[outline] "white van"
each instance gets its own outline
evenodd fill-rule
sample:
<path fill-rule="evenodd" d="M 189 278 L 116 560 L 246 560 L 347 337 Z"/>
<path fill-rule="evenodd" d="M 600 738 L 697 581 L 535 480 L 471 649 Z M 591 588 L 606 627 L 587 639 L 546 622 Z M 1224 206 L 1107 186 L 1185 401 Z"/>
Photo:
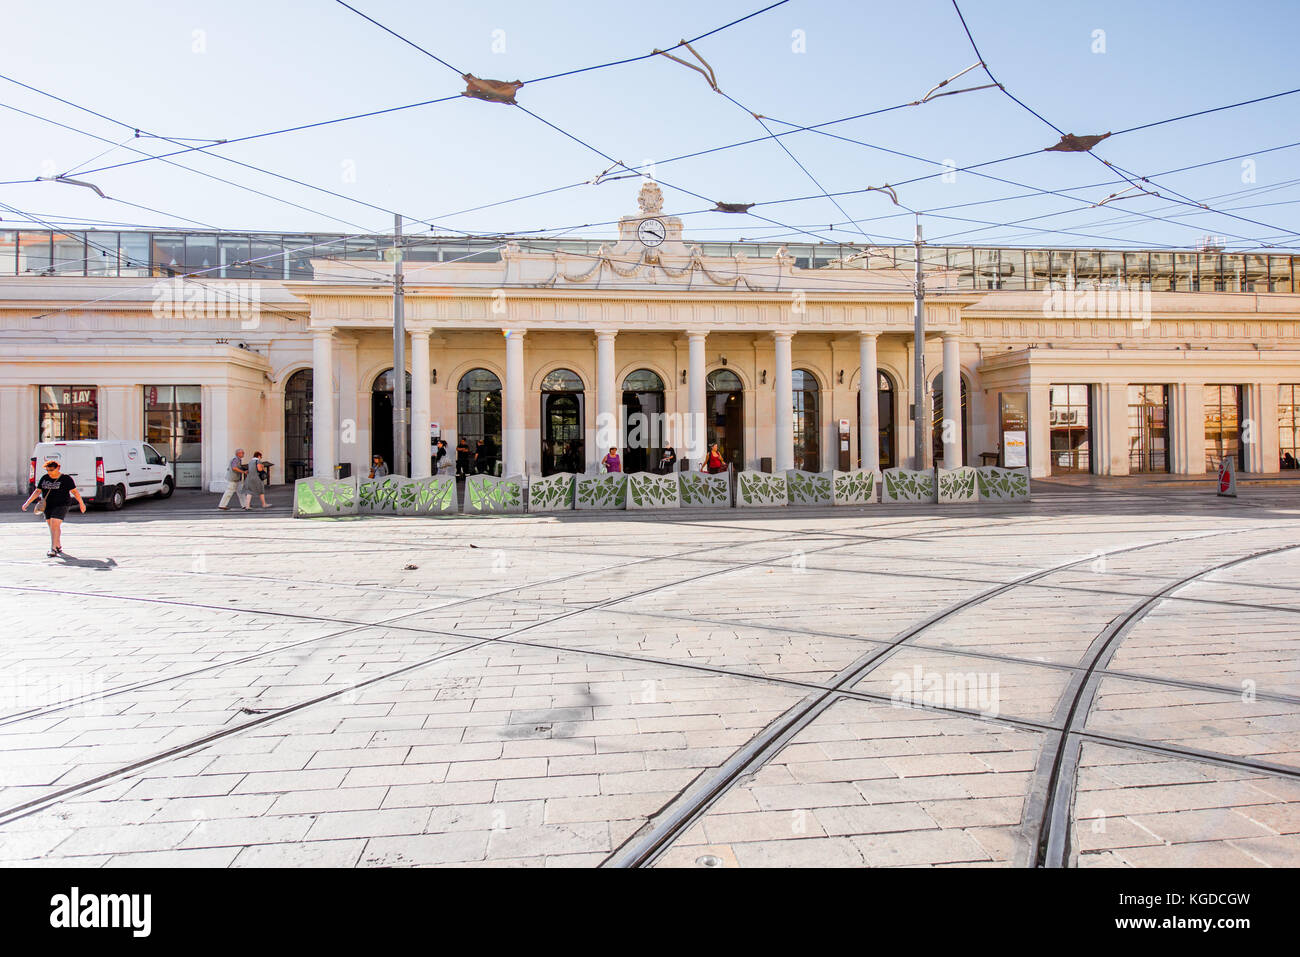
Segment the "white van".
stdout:
<path fill-rule="evenodd" d="M 115 510 L 120 509 L 127 500 L 152 495 L 167 499 L 175 487 L 173 466 L 149 444 L 140 441 L 76 440 L 37 444 L 30 462 L 29 477 L 29 495 L 48 460 L 58 461 L 62 472 L 71 475 L 87 504 L 99 504 Z"/>

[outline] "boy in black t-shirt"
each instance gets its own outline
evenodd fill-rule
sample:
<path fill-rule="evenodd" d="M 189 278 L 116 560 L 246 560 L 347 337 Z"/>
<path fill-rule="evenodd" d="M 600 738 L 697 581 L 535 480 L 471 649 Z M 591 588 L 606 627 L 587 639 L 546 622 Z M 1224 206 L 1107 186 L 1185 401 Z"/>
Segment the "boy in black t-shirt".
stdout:
<path fill-rule="evenodd" d="M 44 496 L 44 514 L 50 531 L 51 547 L 47 554 L 48 558 L 62 555 L 61 542 L 61 527 L 72 498 L 76 499 L 81 513 L 85 514 L 86 506 L 79 491 L 70 475 L 61 474 L 59 462 L 52 460 L 45 463 L 46 476 L 39 479 L 32 494 L 21 506 L 21 510 L 25 511 L 29 505 L 39 497 Z"/>

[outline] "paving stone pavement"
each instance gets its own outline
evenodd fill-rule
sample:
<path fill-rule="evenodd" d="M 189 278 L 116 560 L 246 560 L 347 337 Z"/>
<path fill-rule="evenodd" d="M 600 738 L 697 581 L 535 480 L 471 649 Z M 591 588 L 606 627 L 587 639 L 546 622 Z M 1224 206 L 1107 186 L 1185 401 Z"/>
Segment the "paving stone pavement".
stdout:
<path fill-rule="evenodd" d="M 195 495 L 72 518 L 64 532 L 69 559 L 44 559 L 44 526 L 7 508 L 0 531 L 0 865 L 113 867 L 642 866 L 1300 866 L 1300 504 L 1289 489 L 1253 488 L 1232 502 L 1201 488 L 1075 488 L 1042 484 L 1029 504 L 295 521 L 280 512 L 226 516 Z"/>

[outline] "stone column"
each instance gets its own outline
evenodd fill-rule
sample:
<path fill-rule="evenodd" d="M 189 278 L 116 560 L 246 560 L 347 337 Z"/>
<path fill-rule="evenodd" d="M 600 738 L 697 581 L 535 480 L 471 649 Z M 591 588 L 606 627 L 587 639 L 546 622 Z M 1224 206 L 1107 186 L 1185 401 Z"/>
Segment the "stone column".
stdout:
<path fill-rule="evenodd" d="M 1263 405 L 1262 386 L 1258 383 L 1246 383 L 1241 386 L 1243 395 L 1240 429 L 1245 461 L 1245 471 L 1253 474 L 1275 469 L 1273 465 L 1265 466 L 1264 437 L 1271 434 L 1275 443 L 1277 438 L 1276 403 L 1274 399 L 1271 411 L 1266 411 Z M 1276 451 L 1272 457 L 1272 462 L 1278 462 Z"/>
<path fill-rule="evenodd" d="M 432 444 L 430 431 L 431 411 L 431 381 L 430 331 L 426 329 L 411 329 L 410 334 L 410 358 L 412 381 L 411 412 L 411 465 L 410 478 L 425 478 L 431 475 L 431 452 Z"/>
<path fill-rule="evenodd" d="M 860 377 L 859 411 L 858 419 L 861 468 L 865 470 L 879 470 L 880 466 L 877 337 L 876 333 L 859 333 Z"/>
<path fill-rule="evenodd" d="M 331 330 L 316 330 L 313 334 L 313 404 L 312 408 L 313 430 L 313 476 L 321 478 L 333 478 L 337 458 L 336 447 L 337 432 L 335 417 L 333 335 Z"/>
<path fill-rule="evenodd" d="M 1279 386 L 1274 383 L 1256 384 L 1260 400 L 1257 419 L 1255 423 L 1255 434 L 1261 457 L 1261 466 L 1259 470 L 1263 472 L 1279 472 L 1281 451 L 1278 414 Z"/>
<path fill-rule="evenodd" d="M 774 332 L 775 368 L 774 390 L 775 402 L 775 444 L 773 462 L 773 474 L 782 475 L 794 466 L 793 443 L 793 395 L 792 332 Z"/>
<path fill-rule="evenodd" d="M 505 330 L 506 350 L 505 380 L 503 384 L 504 400 L 503 433 L 503 476 L 523 475 L 525 471 L 525 391 L 523 342 L 525 331 L 518 329 Z"/>
<path fill-rule="evenodd" d="M 697 470 L 707 450 L 705 355 L 706 332 L 688 332 L 688 375 L 689 405 L 685 431 L 686 450 L 678 455 L 689 459 L 690 468 Z"/>
<path fill-rule="evenodd" d="M 1051 472 L 1050 439 L 1050 385 L 1046 383 L 1038 384 L 1031 383 L 1028 388 L 1029 410 L 1029 454 L 1028 461 L 1031 477 L 1042 478 L 1050 476 Z M 947 383 L 945 380 L 945 419 L 947 416 L 948 398 Z M 960 438 L 959 436 L 956 461 L 960 462 Z M 943 373 L 947 376 L 947 363 Z"/>
<path fill-rule="evenodd" d="M 962 448 L 961 379 L 960 368 L 960 339 L 956 335 L 944 334 L 942 340 L 943 360 L 942 365 L 943 387 L 943 411 L 942 432 L 944 469 L 954 469 L 963 466 Z"/>
<path fill-rule="evenodd" d="M 597 345 L 597 381 L 595 461 L 600 462 L 611 447 L 619 446 L 618 409 L 615 386 L 615 356 L 614 343 L 617 332 L 611 331 L 598 331 L 596 335 Z"/>

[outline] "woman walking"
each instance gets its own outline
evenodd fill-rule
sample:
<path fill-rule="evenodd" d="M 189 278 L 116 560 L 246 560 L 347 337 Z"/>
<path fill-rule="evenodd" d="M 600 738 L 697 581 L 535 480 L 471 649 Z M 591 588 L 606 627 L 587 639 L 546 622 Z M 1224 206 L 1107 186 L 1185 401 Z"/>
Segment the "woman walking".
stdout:
<path fill-rule="evenodd" d="M 75 498 L 83 515 L 86 510 L 86 505 L 71 476 L 61 473 L 59 462 L 52 460 L 45 462 L 46 476 L 39 479 L 33 492 L 21 507 L 22 512 L 39 497 L 43 497 L 43 511 L 50 533 L 51 545 L 46 557 L 57 557 L 62 555 L 61 542 L 61 529 L 71 498 Z"/>
<path fill-rule="evenodd" d="M 605 471 L 609 473 L 616 473 L 621 472 L 621 461 L 616 448 L 612 447 L 602 461 Z"/>
<path fill-rule="evenodd" d="M 268 508 L 272 506 L 265 500 L 265 474 L 261 451 L 255 451 L 247 476 L 244 481 L 245 502 L 249 503 L 245 507 L 250 508 L 253 495 L 258 496 L 262 508 Z"/>

